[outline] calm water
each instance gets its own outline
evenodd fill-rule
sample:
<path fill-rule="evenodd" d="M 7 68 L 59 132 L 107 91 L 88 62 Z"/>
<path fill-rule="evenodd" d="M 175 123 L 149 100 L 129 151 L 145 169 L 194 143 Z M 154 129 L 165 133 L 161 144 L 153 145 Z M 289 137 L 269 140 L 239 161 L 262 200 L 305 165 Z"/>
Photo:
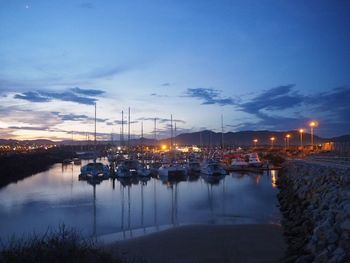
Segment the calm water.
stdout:
<path fill-rule="evenodd" d="M 109 236 L 113 233 L 118 238 L 126 238 L 176 225 L 197 223 L 212 224 L 279 223 L 280 215 L 277 206 L 275 182 L 276 171 L 266 172 L 262 175 L 233 173 L 212 182 L 201 176 L 194 177 L 178 182 L 165 182 L 155 178 L 143 182 L 135 180 L 131 182 L 121 182 L 117 180 L 106 180 L 97 185 L 92 185 L 84 181 L 79 181 L 80 166 L 56 164 L 48 171 L 36 174 L 23 180 L 0 189 L 0 238 L 5 239 L 14 233 L 20 236 L 24 233 L 41 233 L 46 231 L 48 227 L 57 227 L 60 223 L 80 229 L 87 236 Z"/>

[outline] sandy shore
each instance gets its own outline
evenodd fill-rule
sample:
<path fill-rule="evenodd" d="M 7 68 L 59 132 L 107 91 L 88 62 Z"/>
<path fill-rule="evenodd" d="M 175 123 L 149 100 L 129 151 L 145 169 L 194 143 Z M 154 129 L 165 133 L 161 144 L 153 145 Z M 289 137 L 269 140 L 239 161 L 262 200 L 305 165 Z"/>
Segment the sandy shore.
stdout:
<path fill-rule="evenodd" d="M 279 262 L 286 248 L 281 228 L 275 225 L 192 225 L 178 227 L 141 237 L 129 240 L 115 242 L 108 246 L 114 255 L 121 255 L 126 258 L 131 259 L 131 262 L 136 262 L 140 259 L 150 263 L 165 262 L 173 263 L 178 262 L 184 263 L 191 262 L 202 263 L 209 262 Z"/>

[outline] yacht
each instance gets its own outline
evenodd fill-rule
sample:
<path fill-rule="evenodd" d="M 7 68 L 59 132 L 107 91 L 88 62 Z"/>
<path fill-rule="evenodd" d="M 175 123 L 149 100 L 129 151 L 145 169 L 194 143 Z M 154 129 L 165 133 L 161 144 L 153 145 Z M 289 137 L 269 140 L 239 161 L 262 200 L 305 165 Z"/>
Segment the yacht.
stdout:
<path fill-rule="evenodd" d="M 226 171 L 225 170 L 217 161 L 210 159 L 205 161 L 204 161 L 201 166 L 201 173 L 206 175 L 215 176 L 226 175 Z"/>
<path fill-rule="evenodd" d="M 158 172 L 159 175 L 164 177 L 173 176 L 182 176 L 187 174 L 187 170 L 185 166 L 175 162 L 163 162 L 161 166 L 159 167 Z"/>
<path fill-rule="evenodd" d="M 83 179 L 95 179 L 97 178 L 104 179 L 108 178 L 109 174 L 109 170 L 108 166 L 103 164 L 99 162 L 93 162 L 87 164 L 82 167 L 81 166 L 81 171 L 80 178 Z"/>
<path fill-rule="evenodd" d="M 245 170 L 247 169 L 249 165 L 246 161 L 239 157 L 232 159 L 231 164 L 229 168 L 231 169 L 229 170 L 238 171 Z"/>
<path fill-rule="evenodd" d="M 196 173 L 200 173 L 201 169 L 201 165 L 199 161 L 197 160 L 189 160 L 187 164 L 187 169 L 188 173 L 192 174 Z"/>
<path fill-rule="evenodd" d="M 249 165 L 253 167 L 261 167 L 262 165 L 262 163 L 257 153 L 251 153 L 247 156 L 249 157 L 248 162 Z"/>

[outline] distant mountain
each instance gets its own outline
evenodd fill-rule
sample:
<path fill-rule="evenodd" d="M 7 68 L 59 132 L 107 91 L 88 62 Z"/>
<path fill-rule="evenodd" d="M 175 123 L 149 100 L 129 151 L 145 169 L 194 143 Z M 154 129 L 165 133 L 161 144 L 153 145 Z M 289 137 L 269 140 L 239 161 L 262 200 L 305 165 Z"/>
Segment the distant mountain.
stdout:
<path fill-rule="evenodd" d="M 23 140 L 5 139 L 0 139 L 0 144 L 14 144 L 19 142 L 22 143 L 34 144 L 43 145 L 48 145 L 57 144 L 60 142 L 55 142 L 47 139 L 43 139 L 29 140 Z"/>
<path fill-rule="evenodd" d="M 344 135 L 331 138 L 331 141 L 338 142 L 350 142 L 350 134 L 346 135 Z"/>
<path fill-rule="evenodd" d="M 258 145 L 271 145 L 270 137 L 275 137 L 276 139 L 274 143 L 276 145 L 284 145 L 286 134 L 290 134 L 290 145 L 300 145 L 300 135 L 299 131 L 285 131 L 281 132 L 264 130 L 262 131 L 250 131 L 228 132 L 223 134 L 223 140 L 225 145 L 246 146 L 252 145 L 254 139 L 258 139 Z M 208 130 L 204 130 L 199 132 L 187 133 L 179 134 L 173 139 L 176 144 L 183 145 L 221 145 L 222 133 Z M 87 141 L 76 141 L 66 140 L 57 142 L 45 139 L 31 140 L 26 140 L 24 141 L 0 139 L 0 144 L 13 144 L 17 142 L 26 143 L 32 143 L 44 145 L 54 144 L 59 145 L 83 145 L 93 144 L 93 140 Z M 350 141 L 350 135 L 346 135 L 330 138 L 324 138 L 314 135 L 314 143 L 320 143 L 328 141 Z M 143 138 L 143 145 L 165 144 L 163 143 L 170 144 L 171 139 L 170 138 L 158 140 Z M 304 145 L 311 143 L 311 135 L 308 133 L 303 133 L 302 139 Z M 111 144 L 120 145 L 120 141 L 98 141 L 97 144 Z M 133 139 L 130 142 L 131 145 L 141 144 L 141 138 Z M 123 142 L 126 146 L 127 141 Z"/>
<path fill-rule="evenodd" d="M 227 144 L 241 146 L 245 146 L 252 145 L 254 139 L 258 139 L 258 145 L 268 145 L 271 143 L 270 138 L 275 137 L 274 145 L 284 145 L 285 139 L 286 134 L 290 134 L 290 145 L 300 145 L 300 133 L 297 131 L 292 131 L 278 132 L 265 130 L 263 131 L 250 131 L 230 132 L 224 133 L 223 138 L 224 144 Z M 203 130 L 205 131 L 190 133 L 184 133 L 176 136 L 175 141 L 177 144 L 188 145 L 194 144 L 197 145 L 203 144 L 201 145 L 220 145 L 221 143 L 222 133 L 218 133 L 207 130 Z M 308 133 L 303 133 L 303 144 L 310 144 L 311 139 L 311 135 Z M 318 136 L 314 136 L 314 143 L 319 143 L 329 140 Z M 170 139 L 162 140 L 169 143 Z"/>

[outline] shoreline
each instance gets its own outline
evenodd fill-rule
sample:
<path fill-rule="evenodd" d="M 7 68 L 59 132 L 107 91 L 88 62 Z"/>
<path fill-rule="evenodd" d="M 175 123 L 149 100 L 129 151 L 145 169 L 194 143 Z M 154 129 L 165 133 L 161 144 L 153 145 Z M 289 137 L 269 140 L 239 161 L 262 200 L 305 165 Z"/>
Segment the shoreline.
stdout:
<path fill-rule="evenodd" d="M 103 246 L 109 252 L 116 258 L 121 257 L 127 260 L 153 262 L 233 262 L 278 262 L 284 255 L 286 248 L 282 229 L 279 225 L 265 224 L 256 224 L 244 225 L 188 225 L 167 229 L 162 231 L 123 241 L 117 241 Z"/>

